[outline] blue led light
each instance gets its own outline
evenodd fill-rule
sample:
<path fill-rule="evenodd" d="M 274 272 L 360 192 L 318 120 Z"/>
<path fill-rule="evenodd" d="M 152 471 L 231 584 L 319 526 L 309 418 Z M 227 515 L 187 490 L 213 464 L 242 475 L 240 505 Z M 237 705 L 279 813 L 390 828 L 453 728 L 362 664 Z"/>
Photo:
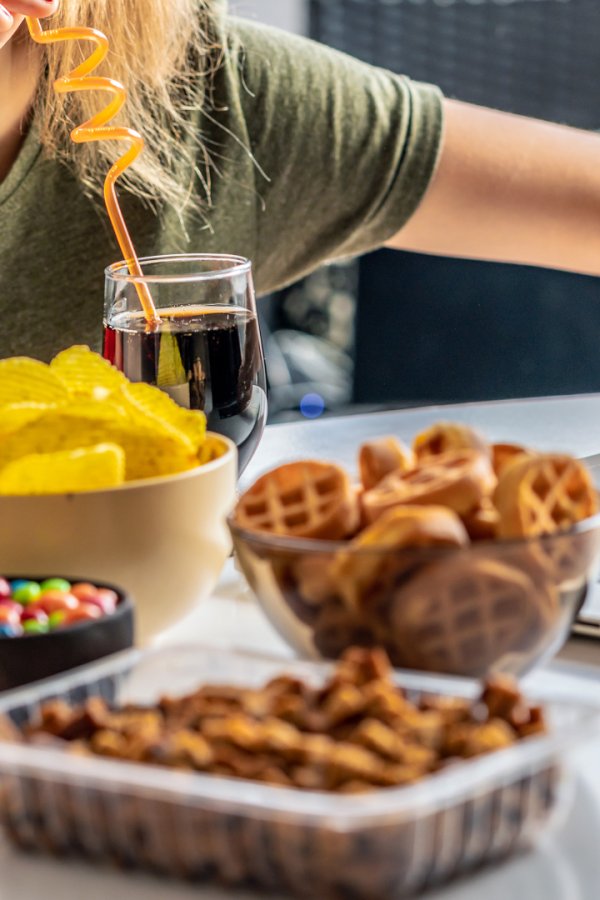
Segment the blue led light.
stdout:
<path fill-rule="evenodd" d="M 300 403 L 300 410 L 303 416 L 309 419 L 315 419 L 320 417 L 323 413 L 325 409 L 325 401 L 319 394 L 313 393 L 309 393 L 303 397 Z"/>

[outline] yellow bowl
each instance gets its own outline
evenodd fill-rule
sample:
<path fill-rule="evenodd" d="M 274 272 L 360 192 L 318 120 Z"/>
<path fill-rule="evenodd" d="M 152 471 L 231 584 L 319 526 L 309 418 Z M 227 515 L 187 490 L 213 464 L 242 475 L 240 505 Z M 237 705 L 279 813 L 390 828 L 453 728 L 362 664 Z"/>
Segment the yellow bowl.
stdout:
<path fill-rule="evenodd" d="M 225 454 L 216 460 L 184 473 L 129 483 L 113 489 L 66 495 L 0 497 L 0 573 L 26 572 L 32 577 L 56 571 L 70 578 L 85 575 L 85 579 L 115 582 L 132 594 L 136 602 L 136 642 L 143 644 L 183 617 L 214 588 L 232 546 L 225 520 L 234 503 L 237 477 L 237 450 L 231 440 L 218 436 L 228 446 Z"/>

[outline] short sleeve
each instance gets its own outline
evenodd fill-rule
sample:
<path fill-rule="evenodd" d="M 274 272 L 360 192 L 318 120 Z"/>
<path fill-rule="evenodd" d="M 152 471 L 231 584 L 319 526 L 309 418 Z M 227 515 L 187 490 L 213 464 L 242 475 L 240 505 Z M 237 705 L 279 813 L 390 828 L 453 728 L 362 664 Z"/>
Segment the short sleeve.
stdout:
<path fill-rule="evenodd" d="M 256 211 L 256 256 L 254 263 L 258 290 L 262 293 L 291 282 L 327 260 L 360 254 L 381 246 L 402 228 L 419 204 L 431 180 L 438 157 L 443 126 L 442 99 L 438 89 L 371 66 L 312 41 L 267 27 L 230 19 L 230 37 L 240 76 L 240 103 L 255 165 Z"/>

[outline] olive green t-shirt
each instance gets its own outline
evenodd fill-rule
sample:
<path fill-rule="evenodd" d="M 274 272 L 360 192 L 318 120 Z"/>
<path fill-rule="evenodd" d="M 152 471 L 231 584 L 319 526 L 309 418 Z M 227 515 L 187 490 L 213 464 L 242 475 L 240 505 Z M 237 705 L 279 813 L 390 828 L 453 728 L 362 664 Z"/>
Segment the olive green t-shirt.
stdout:
<path fill-rule="evenodd" d="M 375 249 L 400 230 L 421 200 L 434 171 L 441 139 L 442 105 L 439 90 L 370 66 L 311 41 L 231 17 L 225 21 L 227 54 L 215 77 L 211 112 L 192 110 L 189 119 L 215 157 L 210 205 L 198 178 L 198 202 L 192 202 L 182 221 L 168 205 L 155 214 L 134 198 L 121 195 L 123 209 L 139 255 L 179 252 L 219 252 L 243 255 L 253 260 L 257 293 L 265 293 L 292 281 L 326 261 Z M 121 256 L 100 202 L 88 199 L 67 167 L 43 155 L 33 126 L 14 165 L 0 186 L 0 357 L 24 353 L 46 359 L 73 342 L 100 346 L 103 306 L 104 268 Z"/>

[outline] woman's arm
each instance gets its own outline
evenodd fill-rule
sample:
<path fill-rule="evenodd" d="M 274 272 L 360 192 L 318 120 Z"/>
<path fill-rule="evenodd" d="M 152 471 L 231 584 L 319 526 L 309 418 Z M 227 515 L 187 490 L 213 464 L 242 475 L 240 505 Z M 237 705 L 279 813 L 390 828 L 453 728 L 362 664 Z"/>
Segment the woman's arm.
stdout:
<path fill-rule="evenodd" d="M 437 171 L 419 207 L 406 225 L 386 245 L 394 248 L 450 256 L 528 264 L 600 275 L 600 138 L 597 134 L 525 118 L 446 99 L 445 104 L 445 132 Z"/>

